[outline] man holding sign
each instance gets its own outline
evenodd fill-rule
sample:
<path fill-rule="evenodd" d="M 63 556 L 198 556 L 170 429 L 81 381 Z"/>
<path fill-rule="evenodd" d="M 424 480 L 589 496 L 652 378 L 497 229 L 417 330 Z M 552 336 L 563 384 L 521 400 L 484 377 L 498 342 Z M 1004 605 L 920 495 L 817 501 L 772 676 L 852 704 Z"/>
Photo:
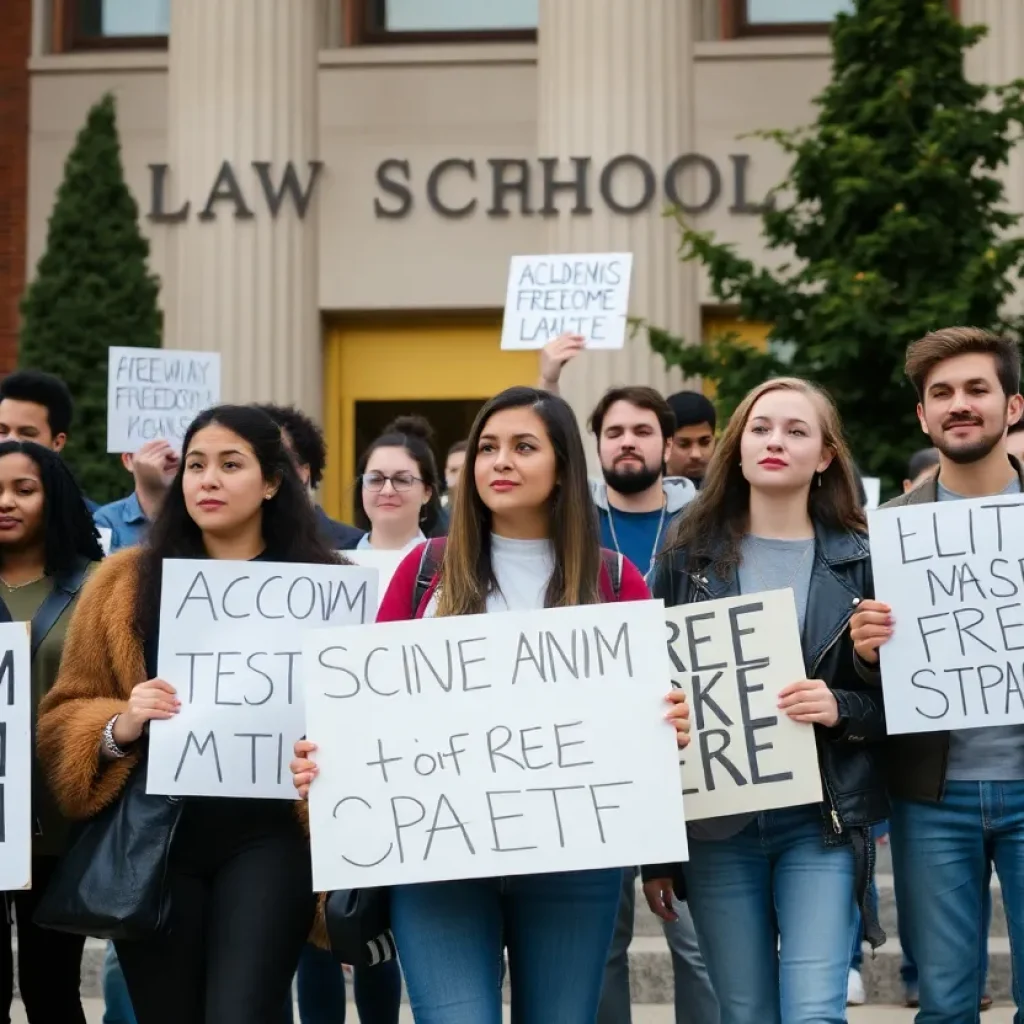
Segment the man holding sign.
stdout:
<path fill-rule="evenodd" d="M 886 752 L 893 805 L 891 832 L 898 905 L 918 964 L 921 1012 L 930 1022 L 974 1019 L 983 989 L 984 895 L 993 865 L 999 875 L 1010 928 L 1014 977 L 1024 979 L 1024 703 L 1021 646 L 1024 540 L 1024 480 L 1020 463 L 1006 455 L 1006 429 L 1022 417 L 1018 343 L 975 328 L 948 328 L 931 333 L 908 347 L 906 371 L 920 398 L 917 410 L 921 427 L 939 452 L 939 473 L 871 515 L 871 543 L 880 600 L 861 602 L 851 628 L 862 673 L 884 686 L 890 734 Z"/>

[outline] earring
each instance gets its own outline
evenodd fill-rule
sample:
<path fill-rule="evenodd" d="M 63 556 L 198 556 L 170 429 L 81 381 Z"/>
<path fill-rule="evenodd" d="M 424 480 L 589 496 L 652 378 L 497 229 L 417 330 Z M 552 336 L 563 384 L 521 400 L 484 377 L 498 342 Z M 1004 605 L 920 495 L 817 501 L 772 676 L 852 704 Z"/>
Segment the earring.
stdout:
<path fill-rule="evenodd" d="M 818 472 L 817 479 L 817 486 L 820 488 L 822 484 L 822 474 Z"/>

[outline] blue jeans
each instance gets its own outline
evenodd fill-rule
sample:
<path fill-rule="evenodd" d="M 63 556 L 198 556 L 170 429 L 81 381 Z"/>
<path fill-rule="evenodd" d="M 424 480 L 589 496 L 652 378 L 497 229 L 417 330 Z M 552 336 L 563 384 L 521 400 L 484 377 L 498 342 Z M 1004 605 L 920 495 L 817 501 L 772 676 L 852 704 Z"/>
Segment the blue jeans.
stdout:
<path fill-rule="evenodd" d="M 137 1024 L 124 976 L 117 958 L 113 943 L 108 943 L 103 969 L 102 985 L 105 1007 L 102 1024 Z"/>
<path fill-rule="evenodd" d="M 341 966 L 329 951 L 307 944 L 300 957 L 297 973 L 299 1016 L 301 1024 L 344 1024 L 346 1019 L 347 995 L 344 974 Z M 361 1024 L 398 1024 L 401 998 L 401 974 L 396 960 L 373 967 L 358 967 L 354 969 L 354 997 Z M 282 1024 L 293 1024 L 294 1018 L 290 994 L 282 1016 Z"/>
<path fill-rule="evenodd" d="M 851 846 L 825 847 L 820 809 L 817 805 L 762 812 L 737 835 L 722 841 L 690 841 L 690 860 L 684 866 L 687 898 L 710 979 L 719 1001 L 721 1024 L 787 1024 L 845 1022 L 851 924 L 854 911 L 854 859 Z"/>
<path fill-rule="evenodd" d="M 599 870 L 398 886 L 391 891 L 392 925 L 416 1024 L 502 1024 L 501 992 L 504 947 L 508 952 L 513 1014 L 517 1024 L 594 1024 L 622 886 L 622 869 Z"/>
<path fill-rule="evenodd" d="M 898 906 L 918 965 L 920 1009 L 916 1024 L 975 1024 L 984 990 L 988 924 L 984 901 L 993 865 L 1000 880 L 1009 929 L 1013 975 L 1016 980 L 1024 975 L 1024 782 L 989 783 L 948 781 L 942 801 L 935 803 L 894 801 L 891 819 L 892 848 Z"/>

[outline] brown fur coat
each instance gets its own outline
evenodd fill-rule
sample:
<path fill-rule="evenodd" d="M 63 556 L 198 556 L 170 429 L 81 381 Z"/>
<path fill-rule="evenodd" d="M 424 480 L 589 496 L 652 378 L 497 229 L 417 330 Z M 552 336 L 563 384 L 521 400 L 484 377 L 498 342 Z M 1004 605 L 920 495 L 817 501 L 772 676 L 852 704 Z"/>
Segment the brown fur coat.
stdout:
<path fill-rule="evenodd" d="M 112 555 L 100 564 L 83 590 L 69 628 L 57 681 L 38 707 L 37 750 L 53 793 L 65 815 L 75 820 L 92 817 L 118 797 L 140 757 L 137 752 L 115 762 L 99 758 L 103 728 L 114 715 L 126 712 L 132 688 L 147 679 L 143 643 L 132 628 L 139 580 L 140 548 L 130 548 Z M 296 812 L 308 832 L 308 809 L 303 801 L 296 801 Z M 322 913 L 312 938 L 323 945 Z"/>

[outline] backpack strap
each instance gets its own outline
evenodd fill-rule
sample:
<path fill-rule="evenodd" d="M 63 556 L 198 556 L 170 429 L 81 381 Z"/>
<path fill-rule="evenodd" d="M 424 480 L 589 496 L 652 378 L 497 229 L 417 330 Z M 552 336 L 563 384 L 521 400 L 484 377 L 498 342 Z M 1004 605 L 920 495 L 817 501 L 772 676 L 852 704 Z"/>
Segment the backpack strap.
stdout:
<path fill-rule="evenodd" d="M 74 569 L 55 578 L 53 587 L 37 611 L 31 622 L 31 657 L 35 656 L 43 641 L 64 612 L 74 599 L 84 583 L 89 564 L 87 560 L 81 560 Z"/>
<path fill-rule="evenodd" d="M 620 600 L 623 569 L 623 554 L 602 548 L 602 563 L 612 584 L 612 599 L 616 601 Z"/>
<path fill-rule="evenodd" d="M 429 590 L 442 564 L 445 547 L 446 539 L 442 537 L 428 540 L 422 554 L 412 598 L 412 618 L 416 617 L 423 599 Z"/>

